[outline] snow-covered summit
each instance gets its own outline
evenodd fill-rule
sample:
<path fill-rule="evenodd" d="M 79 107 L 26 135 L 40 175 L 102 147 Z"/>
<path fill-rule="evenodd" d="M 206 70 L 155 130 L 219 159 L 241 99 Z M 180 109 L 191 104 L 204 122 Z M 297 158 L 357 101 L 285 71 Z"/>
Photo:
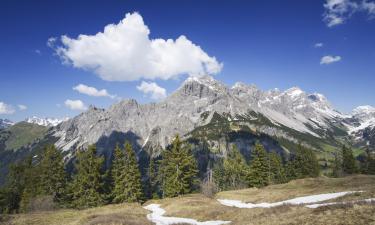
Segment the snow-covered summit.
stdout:
<path fill-rule="evenodd" d="M 24 120 L 26 121 L 24 122 L 31 123 L 43 126 L 56 126 L 62 122 L 68 120 L 69 118 L 58 119 L 56 118 L 41 118 L 35 116 L 31 117 L 30 117 Z"/>

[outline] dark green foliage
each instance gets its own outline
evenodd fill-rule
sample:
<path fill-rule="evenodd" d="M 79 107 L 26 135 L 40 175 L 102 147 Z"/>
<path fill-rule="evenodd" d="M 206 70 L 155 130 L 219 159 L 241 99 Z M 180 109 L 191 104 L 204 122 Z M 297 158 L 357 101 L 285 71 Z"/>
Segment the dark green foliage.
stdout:
<path fill-rule="evenodd" d="M 73 181 L 70 188 L 71 194 L 72 206 L 76 208 L 84 208 L 98 206 L 104 204 L 103 191 L 103 177 L 101 172 L 104 160 L 103 157 L 96 157 L 96 149 L 95 145 L 90 145 L 87 151 L 79 151 L 77 154 L 76 164 L 77 174 L 75 174 Z"/>
<path fill-rule="evenodd" d="M 0 211 L 3 213 L 28 212 L 30 204 L 36 197 L 44 195 L 44 196 L 48 195 L 52 196 L 55 202 L 60 201 L 63 194 L 65 179 L 65 174 L 61 154 L 52 146 L 47 146 L 42 154 L 42 159 L 39 161 L 28 156 L 24 161 L 10 166 L 7 183 L 0 191 Z"/>
<path fill-rule="evenodd" d="M 37 167 L 37 172 L 39 176 L 39 191 L 41 195 L 52 195 L 55 201 L 60 202 L 64 200 L 64 195 L 67 193 L 64 193 L 67 179 L 67 175 L 64 169 L 64 163 L 63 158 L 60 151 L 57 150 L 54 145 L 51 145 L 46 147 L 45 151 L 39 164 Z"/>
<path fill-rule="evenodd" d="M 125 150 L 123 153 L 119 146 L 116 146 L 114 153 L 114 158 L 112 170 L 112 175 L 114 184 L 113 193 L 113 202 L 117 203 L 126 202 L 135 202 L 143 200 L 143 193 L 141 181 L 141 175 L 138 166 L 137 160 L 134 152 L 129 142 L 125 142 Z"/>
<path fill-rule="evenodd" d="M 162 154 L 162 159 L 160 163 L 160 176 L 162 192 L 164 197 L 173 197 L 191 192 L 195 184 L 197 173 L 198 173 L 196 160 L 188 147 L 183 147 L 178 135 L 174 140 L 170 149 L 165 150 Z"/>
<path fill-rule="evenodd" d="M 342 149 L 342 168 L 344 173 L 347 174 L 353 174 L 358 172 L 358 169 L 355 158 L 354 159 L 353 153 L 351 148 L 348 148 L 344 145 Z"/>
<path fill-rule="evenodd" d="M 332 176 L 335 177 L 341 177 L 343 172 L 342 165 L 342 159 L 339 154 L 336 153 L 334 157 L 334 159 L 332 171 Z"/>
<path fill-rule="evenodd" d="M 159 198 L 158 193 L 158 187 L 157 172 L 157 168 L 153 159 L 150 159 L 149 163 L 148 172 L 148 182 L 149 188 L 148 193 L 149 191 L 149 197 L 153 199 L 155 199 Z"/>
<path fill-rule="evenodd" d="M 318 163 L 318 161 L 313 151 L 300 145 L 299 146 L 294 155 L 292 155 L 288 163 L 287 164 L 286 169 L 287 179 L 289 180 L 293 179 L 297 179 L 309 177 L 315 177 L 319 176 L 320 172 L 320 167 Z"/>
<path fill-rule="evenodd" d="M 26 179 L 25 172 L 28 166 L 27 162 L 24 161 L 19 163 L 10 165 L 7 180 L 6 186 L 1 189 L 0 194 L 0 213 L 16 213 L 19 211 L 21 199 L 25 187 Z"/>
<path fill-rule="evenodd" d="M 277 153 L 273 152 L 272 152 L 268 154 L 269 166 L 269 176 L 268 174 L 269 179 L 268 183 L 271 184 L 278 184 L 286 182 L 285 170 L 283 165 L 281 157 Z"/>
<path fill-rule="evenodd" d="M 262 187 L 268 185 L 269 181 L 270 172 L 270 166 L 267 153 L 264 148 L 261 144 L 257 143 L 255 146 L 254 150 L 252 152 L 252 159 L 250 163 L 249 180 L 250 187 L 251 186 L 258 187 Z"/>
<path fill-rule="evenodd" d="M 366 148 L 364 159 L 361 165 L 361 172 L 365 174 L 370 174 L 374 175 L 375 173 L 375 158 L 368 147 L 367 146 L 367 150 Z"/>
<path fill-rule="evenodd" d="M 226 188 L 233 189 L 243 188 L 247 186 L 248 182 L 247 177 L 249 169 L 243 156 L 240 152 L 235 145 L 233 145 L 231 150 L 228 155 L 227 158 L 224 159 L 223 163 L 224 181 L 227 185 L 223 186 Z"/>

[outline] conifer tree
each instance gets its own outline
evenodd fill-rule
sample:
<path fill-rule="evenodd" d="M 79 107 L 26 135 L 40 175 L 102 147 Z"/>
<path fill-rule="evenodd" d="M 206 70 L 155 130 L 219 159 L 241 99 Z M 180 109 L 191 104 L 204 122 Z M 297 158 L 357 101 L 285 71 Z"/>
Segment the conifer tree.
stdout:
<path fill-rule="evenodd" d="M 286 172 L 288 180 L 295 179 L 297 179 L 309 177 L 315 177 L 319 176 L 320 172 L 320 167 L 317 159 L 313 151 L 300 145 L 299 145 L 296 151 L 290 158 L 286 166 Z"/>
<path fill-rule="evenodd" d="M 343 172 L 347 174 L 353 174 L 359 171 L 358 170 L 358 169 L 355 158 L 354 159 L 353 153 L 351 148 L 348 148 L 344 145 L 342 149 L 342 164 Z"/>
<path fill-rule="evenodd" d="M 237 148 L 236 145 L 232 145 L 231 151 L 229 152 L 228 156 L 224 159 L 223 164 L 224 180 L 227 184 L 227 186 L 231 189 L 244 188 L 242 187 L 247 186 L 248 182 L 247 177 L 249 169 L 243 156 Z M 217 170 L 216 173 L 218 172 Z"/>
<path fill-rule="evenodd" d="M 134 152 L 130 143 L 126 141 L 125 145 L 125 149 L 124 154 L 118 146 L 116 147 L 115 152 L 115 156 L 113 164 L 113 176 L 114 184 L 113 195 L 114 199 L 112 200 L 116 203 L 125 202 L 135 202 L 143 200 L 143 191 L 141 181 L 141 175 L 139 170 L 136 156 Z"/>
<path fill-rule="evenodd" d="M 36 174 L 37 174 L 35 170 L 36 170 L 32 163 L 32 157 L 30 156 L 28 157 L 27 157 L 23 163 L 23 175 L 22 173 L 23 178 L 23 182 L 22 191 L 20 192 L 21 196 L 19 206 L 19 210 L 22 212 L 26 212 L 27 210 L 32 197 L 36 196 L 39 192 L 39 188 L 38 184 L 39 178 Z"/>
<path fill-rule="evenodd" d="M 285 170 L 283 165 L 281 157 L 277 153 L 273 152 L 272 152 L 268 154 L 269 166 L 269 183 L 275 184 L 284 183 L 286 180 L 285 174 Z"/>
<path fill-rule="evenodd" d="M 154 199 L 158 198 L 157 183 L 157 172 L 155 163 L 153 159 L 151 158 L 150 158 L 148 170 L 148 174 L 149 192 L 149 196 Z"/>
<path fill-rule="evenodd" d="M 115 203 L 123 202 L 124 201 L 123 192 L 123 181 L 125 178 L 125 165 L 126 161 L 124 152 L 123 152 L 118 144 L 117 144 L 114 151 L 114 157 L 112 162 L 111 175 L 111 176 L 113 180 L 113 185 L 112 194 L 113 200 L 111 200 Z"/>
<path fill-rule="evenodd" d="M 162 155 L 162 159 L 160 165 L 160 175 L 163 197 L 173 197 L 191 192 L 195 184 L 197 173 L 198 173 L 196 160 L 191 152 L 190 148 L 183 147 L 181 142 L 179 136 L 177 135 L 174 140 L 170 149 L 163 151 Z"/>
<path fill-rule="evenodd" d="M 39 181 L 40 183 L 39 187 L 40 191 L 40 194 L 45 195 L 52 195 L 55 201 L 60 202 L 64 199 L 66 183 L 67 176 L 64 167 L 63 156 L 62 158 L 61 152 L 56 149 L 54 145 L 46 146 L 44 153 L 40 162 L 38 166 Z"/>
<path fill-rule="evenodd" d="M 96 156 L 96 145 L 90 145 L 87 151 L 79 151 L 77 154 L 76 164 L 75 164 L 77 172 L 74 176 L 71 189 L 72 201 L 72 206 L 78 208 L 82 208 L 93 207 L 101 205 L 104 203 L 103 194 L 103 185 L 102 174 L 101 172 L 104 160 L 104 158 Z"/>
<path fill-rule="evenodd" d="M 363 161 L 361 165 L 361 172 L 365 174 L 375 174 L 375 158 L 372 154 L 370 150 L 369 146 L 367 146 L 364 157 Z"/>
<path fill-rule="evenodd" d="M 340 157 L 339 158 L 339 154 L 336 153 L 334 156 L 334 159 L 332 171 L 332 175 L 335 177 L 341 177 L 342 175 L 342 161 Z"/>
<path fill-rule="evenodd" d="M 256 143 L 255 147 L 252 153 L 252 159 L 250 163 L 249 179 L 249 183 L 251 186 L 258 187 L 262 187 L 267 185 L 269 180 L 269 162 L 268 160 L 267 153 L 262 145 L 258 143 Z"/>

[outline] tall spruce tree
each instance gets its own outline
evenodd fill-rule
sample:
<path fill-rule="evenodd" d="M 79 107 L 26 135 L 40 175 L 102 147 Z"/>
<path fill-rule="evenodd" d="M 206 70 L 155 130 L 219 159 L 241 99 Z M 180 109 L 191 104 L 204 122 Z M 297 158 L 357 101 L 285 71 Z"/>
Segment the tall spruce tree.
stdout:
<path fill-rule="evenodd" d="M 371 175 L 375 174 L 375 158 L 370 150 L 369 146 L 367 146 L 363 160 L 362 164 L 361 165 L 361 172 L 364 174 L 371 174 Z"/>
<path fill-rule="evenodd" d="M 191 192 L 195 184 L 197 173 L 198 173 L 196 160 L 191 152 L 191 149 L 187 147 L 188 146 L 183 147 L 181 142 L 179 136 L 177 135 L 174 140 L 170 149 L 163 151 L 162 155 L 162 159 L 160 163 L 159 176 L 160 174 L 162 192 L 164 197 L 173 197 Z"/>
<path fill-rule="evenodd" d="M 24 210 L 25 207 L 28 203 L 31 197 L 25 190 L 26 189 L 32 188 L 31 183 L 31 176 L 30 178 L 32 167 L 32 157 L 27 157 L 26 159 L 18 163 L 10 165 L 7 180 L 6 186 L 3 190 L 3 196 L 0 196 L 2 198 L 0 201 L 5 205 L 1 205 L 2 208 L 1 211 L 7 213 L 16 213 Z"/>
<path fill-rule="evenodd" d="M 355 158 L 354 159 L 353 153 L 351 148 L 348 148 L 344 145 L 342 149 L 342 168 L 344 173 L 347 174 L 353 174 L 358 172 L 358 169 Z"/>
<path fill-rule="evenodd" d="M 333 167 L 332 169 L 332 173 L 333 177 L 341 177 L 343 172 L 342 167 L 342 160 L 339 155 L 340 154 L 335 153 L 334 158 Z"/>
<path fill-rule="evenodd" d="M 157 170 L 154 159 L 150 158 L 149 163 L 148 170 L 147 170 L 149 190 L 147 191 L 149 192 L 148 194 L 150 198 L 156 199 L 160 196 L 158 196 L 157 183 Z"/>
<path fill-rule="evenodd" d="M 229 153 L 223 162 L 224 182 L 228 185 L 224 185 L 226 186 L 230 189 L 235 189 L 247 187 L 248 183 L 247 177 L 249 169 L 243 156 L 238 149 L 236 145 L 232 145 L 232 147 Z M 214 171 L 214 176 L 215 178 L 215 173 L 217 174 L 219 172 L 216 168 Z"/>
<path fill-rule="evenodd" d="M 143 200 L 143 192 L 141 180 L 141 175 L 139 170 L 136 156 L 134 152 L 130 143 L 126 141 L 125 146 L 125 150 L 124 152 L 117 146 L 115 150 L 113 166 L 112 170 L 113 174 L 112 175 L 114 183 L 113 194 L 113 200 L 115 203 L 128 202 L 135 202 Z"/>
<path fill-rule="evenodd" d="M 278 184 L 286 182 L 285 171 L 280 155 L 274 152 L 272 152 L 268 154 L 269 166 L 269 176 L 268 174 L 270 184 Z"/>
<path fill-rule="evenodd" d="M 319 176 L 320 172 L 320 167 L 317 159 L 313 151 L 300 145 L 299 145 L 294 154 L 292 154 L 287 164 L 286 168 L 286 172 L 288 180 L 295 179 L 297 179 L 309 177 L 315 177 Z"/>
<path fill-rule="evenodd" d="M 262 187 L 267 185 L 269 181 L 269 162 L 266 150 L 264 148 L 260 143 L 256 143 L 255 146 L 254 150 L 252 152 L 252 160 L 250 161 L 249 182 L 250 185 L 256 187 Z"/>
<path fill-rule="evenodd" d="M 63 158 L 60 151 L 57 150 L 54 145 L 46 146 L 46 147 L 41 160 L 38 166 L 38 172 L 40 179 L 39 178 L 40 183 L 39 187 L 40 191 L 40 194 L 45 195 L 52 195 L 55 201 L 60 202 L 64 200 L 66 184 L 67 175 L 65 171 L 64 166 Z"/>
<path fill-rule="evenodd" d="M 78 208 L 85 208 L 98 206 L 104 204 L 103 191 L 103 181 L 102 170 L 104 159 L 103 157 L 98 157 L 96 154 L 96 145 L 90 145 L 87 151 L 78 151 L 77 155 L 76 164 L 75 164 L 77 172 L 74 177 L 71 188 L 72 202 L 72 206 Z"/>

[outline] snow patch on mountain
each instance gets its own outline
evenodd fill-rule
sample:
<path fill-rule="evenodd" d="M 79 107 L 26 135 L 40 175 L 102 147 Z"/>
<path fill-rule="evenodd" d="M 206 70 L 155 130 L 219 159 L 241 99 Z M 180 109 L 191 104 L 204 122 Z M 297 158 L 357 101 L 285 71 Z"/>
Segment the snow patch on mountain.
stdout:
<path fill-rule="evenodd" d="M 0 119 L 0 129 L 4 129 L 14 125 L 15 123 L 7 119 Z"/>
<path fill-rule="evenodd" d="M 219 202 L 223 205 L 232 207 L 243 208 L 269 208 L 276 207 L 284 205 L 293 205 L 310 204 L 329 200 L 341 197 L 346 195 L 361 192 L 363 191 L 347 191 L 345 192 L 341 192 L 322 194 L 312 195 L 300 197 L 295 198 L 283 201 L 271 203 L 263 202 L 265 203 L 245 203 L 239 200 L 218 199 Z"/>
<path fill-rule="evenodd" d="M 68 117 L 60 119 L 54 118 L 41 118 L 34 116 L 32 117 L 25 119 L 25 122 L 35 124 L 42 126 L 52 126 L 50 127 L 56 126 L 62 122 L 63 122 L 69 119 L 70 118 L 66 118 Z"/>

